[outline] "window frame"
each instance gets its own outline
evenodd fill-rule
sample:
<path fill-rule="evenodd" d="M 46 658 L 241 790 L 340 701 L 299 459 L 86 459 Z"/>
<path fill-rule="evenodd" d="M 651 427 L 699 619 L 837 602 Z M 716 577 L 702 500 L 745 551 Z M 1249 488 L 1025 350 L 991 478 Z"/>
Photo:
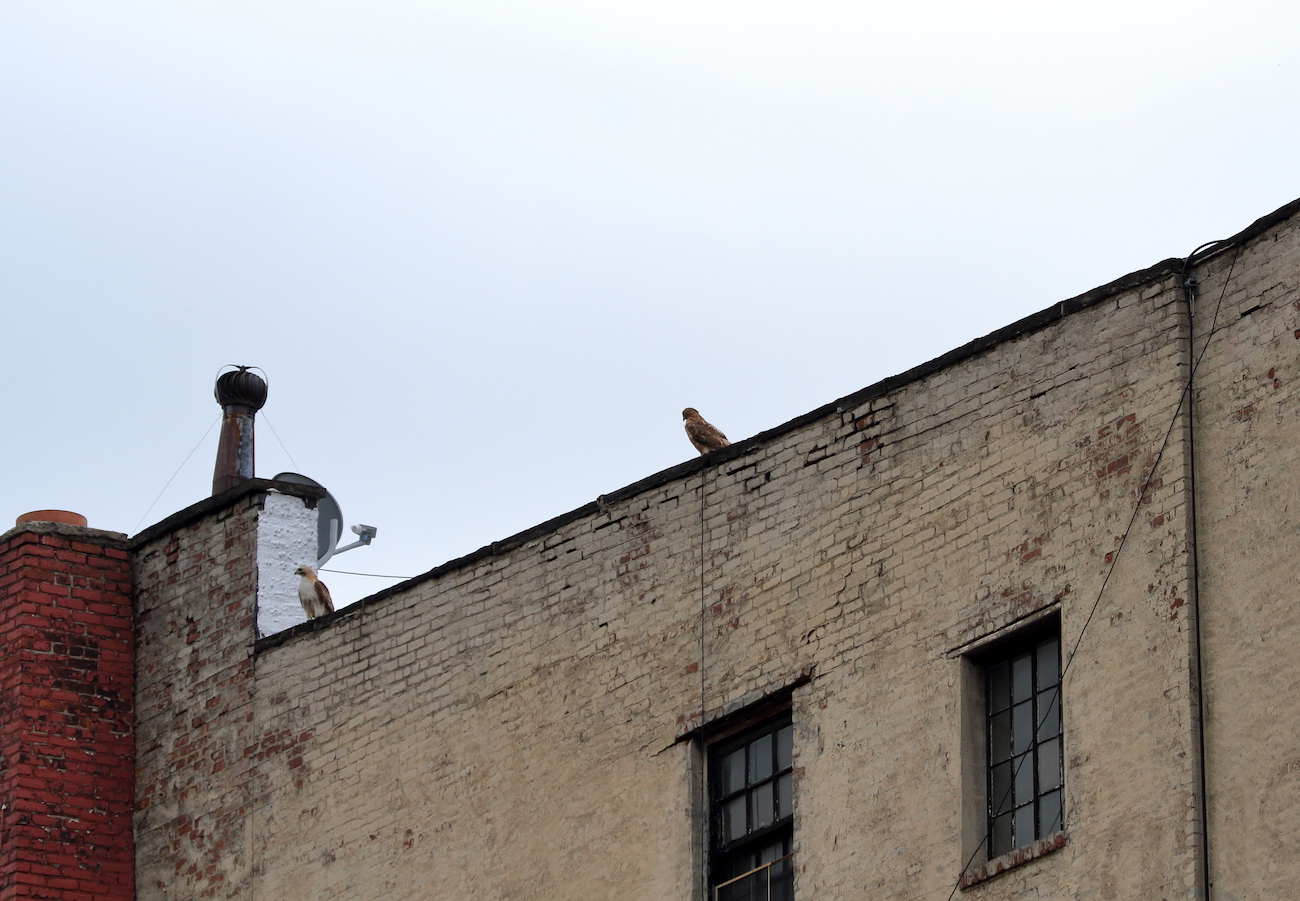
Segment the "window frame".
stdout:
<path fill-rule="evenodd" d="M 959 660 L 960 724 L 961 846 L 960 852 L 961 882 L 963 889 L 1065 845 L 1068 838 L 1064 828 L 1069 804 L 1066 744 L 1068 720 L 1066 698 L 1060 681 L 1056 686 L 1060 716 L 1060 756 L 1061 826 L 1054 832 L 1035 827 L 1035 834 L 1043 833 L 1028 844 L 1005 850 L 995 847 L 992 834 L 992 777 L 988 691 L 988 667 L 1018 655 L 1027 647 L 1054 636 L 1059 642 L 1059 666 L 1064 664 L 1061 607 L 1054 603 L 949 651 L 949 656 Z"/>
<path fill-rule="evenodd" d="M 794 823 L 793 782 L 793 723 L 789 705 L 775 709 L 767 708 L 713 737 L 706 745 L 708 817 L 708 899 L 716 901 L 721 887 L 742 877 L 791 859 L 793 855 Z M 728 813 L 734 817 L 734 803 L 743 800 L 745 808 L 745 833 L 727 836 Z M 761 825 L 753 825 L 756 806 L 766 788 L 771 792 L 772 820 Z M 755 759 L 750 749 L 764 739 L 770 740 L 770 771 L 755 770 Z M 735 755 L 739 752 L 745 762 L 739 783 L 735 778 Z M 792 863 L 785 866 L 789 889 L 781 897 L 792 897 Z M 772 846 L 779 840 L 782 844 L 782 854 L 771 858 Z M 786 736 L 787 759 L 782 762 L 782 733 Z M 746 854 L 750 856 L 750 863 L 736 869 Z"/>
<path fill-rule="evenodd" d="M 1064 817 L 1064 773 L 1060 619 L 1015 634 L 1010 642 L 983 660 L 985 716 L 986 802 L 986 841 L 990 860 L 1018 850 L 1061 831 Z"/>

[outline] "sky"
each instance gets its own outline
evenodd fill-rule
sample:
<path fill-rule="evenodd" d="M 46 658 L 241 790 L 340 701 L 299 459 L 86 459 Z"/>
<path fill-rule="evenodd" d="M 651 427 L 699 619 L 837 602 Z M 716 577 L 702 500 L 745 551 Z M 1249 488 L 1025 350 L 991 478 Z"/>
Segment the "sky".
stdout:
<path fill-rule="evenodd" d="M 1299 196 L 1300 4 L 1277 2 L 958 2 L 475 2 L 0 2 L 0 358 L 3 362 L 0 531 L 29 509 L 73 509 L 98 528 L 132 534 L 210 494 L 220 414 L 211 387 L 223 365 L 257 365 L 268 375 L 269 399 L 257 421 L 257 475 L 299 471 L 326 485 L 348 522 L 378 527 L 373 545 L 335 557 L 329 569 L 412 577 L 696 455 L 681 429 L 681 408 L 695 406 L 734 441 L 763 431 L 1067 298 L 1234 232 Z M 340 605 L 386 587 L 396 579 L 327 574 Z"/>

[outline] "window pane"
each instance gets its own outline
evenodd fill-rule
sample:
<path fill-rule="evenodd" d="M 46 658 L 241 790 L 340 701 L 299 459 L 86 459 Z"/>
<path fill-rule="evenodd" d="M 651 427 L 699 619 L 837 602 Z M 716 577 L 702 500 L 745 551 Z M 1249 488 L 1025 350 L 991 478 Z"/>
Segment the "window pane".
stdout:
<path fill-rule="evenodd" d="M 1061 684 L 1061 642 L 1059 630 L 1050 636 L 1042 633 L 1010 650 L 1005 658 L 988 662 L 985 671 L 988 711 L 989 822 L 988 845 L 990 855 L 995 857 L 1027 845 L 1061 826 L 1063 802 L 1063 738 Z"/>
<path fill-rule="evenodd" d="M 1040 815 L 1041 831 L 1040 838 L 1061 831 L 1062 816 L 1061 805 L 1062 792 L 1058 789 L 1043 796 L 1040 803 Z"/>
<path fill-rule="evenodd" d="M 995 713 L 1010 706 L 1010 664 L 1006 660 L 989 667 L 988 691 L 989 695 L 989 713 Z"/>
<path fill-rule="evenodd" d="M 748 833 L 746 815 L 746 796 L 742 795 L 724 804 L 724 841 L 731 841 Z"/>
<path fill-rule="evenodd" d="M 1054 788 L 1061 784 L 1060 739 L 1053 739 L 1040 745 L 1038 751 L 1038 771 L 1039 793 Z"/>
<path fill-rule="evenodd" d="M 718 867 L 719 881 L 724 882 L 755 869 L 757 865 L 757 855 L 752 850 L 728 855 Z"/>
<path fill-rule="evenodd" d="M 777 733 L 777 760 L 776 767 L 778 771 L 791 768 L 792 764 L 793 734 L 793 726 L 786 726 Z"/>
<path fill-rule="evenodd" d="M 1038 695 L 1038 708 L 1037 712 L 1038 722 L 1038 740 L 1043 741 L 1059 734 L 1060 730 L 1060 720 L 1059 687 L 1054 687 L 1049 690 Z"/>
<path fill-rule="evenodd" d="M 1037 649 L 1038 677 L 1037 688 L 1041 690 L 1058 683 L 1059 658 L 1059 640 L 1054 638 L 1040 644 Z"/>
<path fill-rule="evenodd" d="M 992 769 L 990 789 L 991 795 L 989 802 L 991 811 L 994 816 L 1010 811 L 1013 805 L 1013 800 L 1011 796 L 1011 787 L 1012 763 L 1008 761 Z"/>
<path fill-rule="evenodd" d="M 1014 784 L 1013 796 L 1015 805 L 1020 806 L 1034 799 L 1034 780 L 1035 770 L 1031 754 L 1026 754 L 1016 758 L 1011 762 Z"/>
<path fill-rule="evenodd" d="M 1012 701 L 1016 703 L 1027 700 L 1031 697 L 1033 690 L 1032 678 L 1033 660 L 1033 653 L 1027 653 L 1011 660 L 1012 674 Z"/>
<path fill-rule="evenodd" d="M 771 824 L 775 818 L 775 810 L 773 794 L 775 787 L 774 783 L 769 782 L 752 791 L 754 819 L 753 828 L 758 829 Z"/>
<path fill-rule="evenodd" d="M 724 886 L 719 889 L 717 895 L 718 901 L 755 901 L 755 896 L 752 892 L 752 884 L 755 880 L 751 877 Z"/>
<path fill-rule="evenodd" d="M 1013 749 L 1014 753 L 1022 753 L 1029 749 L 1034 732 L 1033 702 L 1027 701 L 1012 708 L 1012 719 Z"/>
<path fill-rule="evenodd" d="M 773 865 L 770 872 L 770 901 L 793 901 L 793 860 L 787 859 Z"/>
<path fill-rule="evenodd" d="M 772 736 L 768 734 L 750 744 L 750 785 L 772 776 L 773 771 Z"/>
<path fill-rule="evenodd" d="M 745 786 L 745 750 L 743 747 L 723 756 L 720 762 L 721 778 L 720 794 L 725 796 L 740 790 Z"/>
<path fill-rule="evenodd" d="M 1026 806 L 1017 808 L 1014 817 L 1014 847 L 1019 848 L 1031 844 L 1035 839 L 1035 824 L 1034 805 L 1030 804 Z"/>
<path fill-rule="evenodd" d="M 1011 756 L 1011 716 L 1010 711 L 1004 711 L 990 718 L 990 764 L 1000 763 Z"/>
<path fill-rule="evenodd" d="M 996 857 L 1013 850 L 1013 836 L 1012 823 L 1013 815 L 1009 812 L 993 820 L 990 857 Z"/>
<path fill-rule="evenodd" d="M 708 865 L 716 895 L 710 893 L 710 901 L 720 897 L 732 901 L 769 901 L 777 896 L 771 892 L 785 892 L 779 897 L 791 901 L 792 871 L 789 861 L 781 861 L 792 849 L 793 728 L 787 715 L 782 715 L 712 749 L 709 775 L 713 798 L 708 816 L 713 824 Z"/>
<path fill-rule="evenodd" d="M 764 846 L 759 853 L 759 864 L 766 864 L 785 856 L 787 852 L 784 839 L 780 839 Z"/>

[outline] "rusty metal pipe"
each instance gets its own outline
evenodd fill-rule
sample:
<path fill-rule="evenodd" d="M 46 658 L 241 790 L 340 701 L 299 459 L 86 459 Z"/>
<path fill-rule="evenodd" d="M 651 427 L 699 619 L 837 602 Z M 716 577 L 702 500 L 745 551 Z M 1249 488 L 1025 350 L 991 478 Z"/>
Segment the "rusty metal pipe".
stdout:
<path fill-rule="evenodd" d="M 264 406 L 267 396 L 267 386 L 264 380 L 250 371 L 248 366 L 238 366 L 235 370 L 224 373 L 217 378 L 214 395 L 224 411 L 214 473 L 212 494 L 216 495 L 255 477 L 254 422 L 256 412 Z"/>

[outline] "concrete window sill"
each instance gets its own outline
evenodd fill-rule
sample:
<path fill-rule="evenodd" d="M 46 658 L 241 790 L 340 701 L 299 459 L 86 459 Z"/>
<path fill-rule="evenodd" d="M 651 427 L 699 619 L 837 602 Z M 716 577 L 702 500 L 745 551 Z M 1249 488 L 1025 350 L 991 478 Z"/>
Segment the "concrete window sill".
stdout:
<path fill-rule="evenodd" d="M 1059 832 L 1038 840 L 1031 844 L 998 857 L 968 871 L 962 875 L 959 885 L 963 891 L 993 878 L 1002 873 L 1033 861 L 1062 848 L 1068 842 L 1065 832 Z"/>

